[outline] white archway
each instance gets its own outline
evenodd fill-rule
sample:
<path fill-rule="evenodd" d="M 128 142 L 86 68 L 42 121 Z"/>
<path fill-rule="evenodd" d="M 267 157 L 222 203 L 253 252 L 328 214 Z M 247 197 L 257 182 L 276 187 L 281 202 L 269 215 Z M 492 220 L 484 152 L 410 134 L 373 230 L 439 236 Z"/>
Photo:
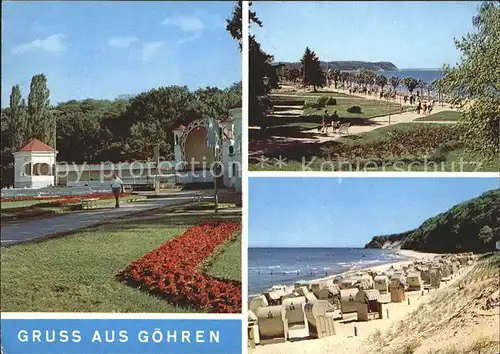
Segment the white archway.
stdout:
<path fill-rule="evenodd" d="M 184 130 L 180 138 L 180 145 L 181 159 L 185 164 L 187 163 L 186 150 L 186 143 L 191 132 L 196 129 L 203 128 L 206 132 L 209 126 L 208 120 L 203 119 L 199 119 L 191 122 Z M 221 152 L 219 147 L 216 151 L 215 161 L 221 161 Z M 219 136 L 217 143 L 218 146 L 221 147 L 221 141 Z M 202 142 L 206 144 L 206 141 Z"/>

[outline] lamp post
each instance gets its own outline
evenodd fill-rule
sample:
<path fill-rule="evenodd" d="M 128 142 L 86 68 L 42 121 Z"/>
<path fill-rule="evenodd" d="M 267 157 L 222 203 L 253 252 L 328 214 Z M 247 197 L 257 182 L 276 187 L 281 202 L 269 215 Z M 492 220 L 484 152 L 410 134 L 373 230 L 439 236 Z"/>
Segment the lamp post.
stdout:
<path fill-rule="evenodd" d="M 267 87 L 269 83 L 269 76 L 268 78 L 266 74 L 262 79 L 264 86 L 264 95 L 267 95 Z"/>
<path fill-rule="evenodd" d="M 159 167 L 160 163 L 159 160 L 160 150 L 160 146 L 158 142 L 154 147 L 154 155 L 156 167 L 155 172 L 155 194 L 158 195 L 160 191 L 159 171 Z"/>
<path fill-rule="evenodd" d="M 57 173 L 58 175 L 57 168 L 57 124 L 57 120 L 55 116 L 54 119 L 54 167 L 53 171 L 54 175 L 54 187 L 57 187 L 58 182 Z"/>
<path fill-rule="evenodd" d="M 388 106 L 389 108 L 388 107 L 389 116 L 388 114 L 389 118 L 389 126 L 391 123 L 391 104 L 390 99 L 386 100 L 388 101 Z"/>
<path fill-rule="evenodd" d="M 214 182 L 214 212 L 218 214 L 218 181 L 219 169 L 219 165 L 217 159 L 218 156 L 217 151 L 217 143 L 214 148 L 214 155 L 216 163 L 214 167 L 214 174 L 213 178 Z"/>
<path fill-rule="evenodd" d="M 269 76 L 268 78 L 266 74 L 263 78 L 262 76 L 262 80 L 264 87 L 264 97 L 268 96 L 267 95 L 267 87 L 269 84 Z M 270 107 L 266 107 L 266 112 L 268 112 L 268 108 Z"/>

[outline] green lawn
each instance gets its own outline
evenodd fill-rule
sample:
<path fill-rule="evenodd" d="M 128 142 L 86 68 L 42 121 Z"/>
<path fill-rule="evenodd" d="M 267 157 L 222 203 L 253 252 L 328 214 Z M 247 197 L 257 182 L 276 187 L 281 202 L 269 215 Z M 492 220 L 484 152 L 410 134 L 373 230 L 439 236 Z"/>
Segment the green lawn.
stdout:
<path fill-rule="evenodd" d="M 350 98 L 348 97 L 353 97 L 355 96 L 344 93 L 335 91 L 317 91 L 319 92 L 308 91 L 304 92 L 303 90 L 297 90 L 299 91 L 295 92 L 286 93 L 286 95 L 309 96 L 330 96 L 335 98 L 339 97 L 343 97 Z M 272 95 L 275 96 L 280 96 L 280 94 L 275 94 L 277 95 Z"/>
<path fill-rule="evenodd" d="M 80 208 L 82 202 L 70 203 L 63 205 L 52 205 L 45 200 L 29 200 L 25 201 L 5 202 L 1 203 L 2 207 L 1 220 L 4 222 L 19 220 L 25 220 L 33 218 L 48 217 L 62 214 L 77 210 Z M 126 203 L 130 201 L 136 201 L 145 200 L 147 197 L 133 195 L 135 196 L 122 197 L 120 200 L 121 203 Z M 114 205 L 115 201 L 114 199 L 106 199 L 104 200 L 97 200 L 96 203 L 97 208 Z"/>
<path fill-rule="evenodd" d="M 303 113 L 305 116 L 316 115 L 322 115 L 326 108 L 328 110 L 328 114 L 333 114 L 334 110 L 342 118 L 371 118 L 381 116 L 388 115 L 390 109 L 390 114 L 400 113 L 401 109 L 401 106 L 392 102 L 390 103 L 384 101 L 374 100 L 368 100 L 361 98 L 337 98 L 337 105 L 320 108 L 306 108 Z M 350 113 L 346 110 L 353 106 L 358 106 L 362 108 L 361 113 Z"/>
<path fill-rule="evenodd" d="M 115 279 L 115 275 L 132 262 L 141 258 L 147 253 L 181 233 L 187 228 L 205 219 L 214 219 L 214 215 L 175 216 L 171 214 L 172 209 L 165 208 L 152 212 L 154 219 L 145 218 L 141 219 L 125 218 L 118 222 L 76 232 L 74 234 L 37 243 L 18 245 L 1 249 L 2 266 L 1 271 L 1 311 L 12 312 L 130 312 L 134 313 L 149 312 L 157 313 L 174 312 L 194 312 L 194 310 L 177 307 L 137 289 L 124 285 Z M 225 268 L 220 265 L 225 258 L 231 260 L 234 268 L 239 267 L 241 257 L 236 257 L 234 249 L 235 245 L 228 244 L 213 268 L 214 272 Z"/>
<path fill-rule="evenodd" d="M 241 253 L 242 249 L 241 244 L 241 231 L 239 231 L 237 237 L 223 246 L 219 252 L 211 257 L 205 264 L 205 272 L 215 278 L 232 280 L 241 282 Z"/>
<path fill-rule="evenodd" d="M 39 204 L 45 203 L 48 201 L 46 200 L 24 200 L 22 201 L 2 202 L 1 201 L 0 206 L 1 210 L 4 210 L 16 208 L 20 208 L 27 207 Z"/>
<path fill-rule="evenodd" d="M 461 112 L 451 111 L 443 111 L 426 116 L 415 119 L 417 121 L 457 121 L 462 117 L 462 113 Z"/>

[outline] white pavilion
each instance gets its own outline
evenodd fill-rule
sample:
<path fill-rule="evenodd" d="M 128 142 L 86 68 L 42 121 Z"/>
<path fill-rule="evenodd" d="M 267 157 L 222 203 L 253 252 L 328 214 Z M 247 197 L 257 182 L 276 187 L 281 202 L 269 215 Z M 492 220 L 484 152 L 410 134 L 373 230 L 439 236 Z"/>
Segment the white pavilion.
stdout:
<path fill-rule="evenodd" d="M 14 188 L 42 188 L 54 185 L 55 180 L 54 175 L 57 151 L 53 148 L 43 143 L 37 139 L 32 139 L 16 153 L 14 153 Z"/>

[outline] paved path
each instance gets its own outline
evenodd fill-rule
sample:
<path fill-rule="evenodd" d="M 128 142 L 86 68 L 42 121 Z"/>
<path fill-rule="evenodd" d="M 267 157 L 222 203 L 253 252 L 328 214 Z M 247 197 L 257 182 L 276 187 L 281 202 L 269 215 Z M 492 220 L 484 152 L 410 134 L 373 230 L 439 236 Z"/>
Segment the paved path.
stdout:
<path fill-rule="evenodd" d="M 291 138 L 287 137 L 286 140 L 293 141 L 300 141 L 308 143 L 319 143 L 336 140 L 346 135 L 332 134 L 331 131 L 327 135 L 319 133 L 317 129 L 310 129 L 303 132 L 313 135 L 309 138 Z M 371 122 L 375 122 L 375 124 L 369 125 L 362 125 L 349 127 L 349 135 L 354 135 L 368 132 L 389 125 L 389 115 L 369 119 Z M 413 111 L 409 111 L 403 113 L 390 115 L 390 125 L 401 123 L 412 123 L 416 122 L 421 123 L 440 123 L 449 124 L 455 122 L 444 122 L 416 121 L 414 120 L 424 116 Z M 449 107 L 435 107 L 432 113 L 437 113 L 443 111 L 448 111 Z"/>
<path fill-rule="evenodd" d="M 55 217 L 29 221 L 22 223 L 12 225 L 2 226 L 1 231 L 1 246 L 5 246 L 35 240 L 47 236 L 60 233 L 68 232 L 95 225 L 120 217 L 168 206 L 192 201 L 192 196 L 180 196 L 173 198 L 157 198 L 135 203 L 125 203 L 119 208 L 110 207 L 97 209 L 92 211 L 83 211 Z"/>

